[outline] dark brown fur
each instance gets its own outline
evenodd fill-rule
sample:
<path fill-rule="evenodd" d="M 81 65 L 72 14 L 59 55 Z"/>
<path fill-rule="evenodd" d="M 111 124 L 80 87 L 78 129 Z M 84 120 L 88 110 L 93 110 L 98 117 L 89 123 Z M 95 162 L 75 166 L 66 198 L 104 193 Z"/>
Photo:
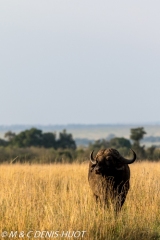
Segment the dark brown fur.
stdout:
<path fill-rule="evenodd" d="M 125 201 L 129 189 L 130 171 L 129 167 L 127 164 L 121 163 L 120 158 L 121 160 L 121 156 L 117 150 L 113 149 L 105 149 L 99 151 L 94 159 L 95 161 L 96 159 L 96 164 L 94 164 L 90 162 L 89 165 L 88 180 L 91 188 L 97 201 L 100 201 L 101 204 L 106 205 L 109 207 L 111 202 L 112 203 L 116 211 L 120 210 Z"/>

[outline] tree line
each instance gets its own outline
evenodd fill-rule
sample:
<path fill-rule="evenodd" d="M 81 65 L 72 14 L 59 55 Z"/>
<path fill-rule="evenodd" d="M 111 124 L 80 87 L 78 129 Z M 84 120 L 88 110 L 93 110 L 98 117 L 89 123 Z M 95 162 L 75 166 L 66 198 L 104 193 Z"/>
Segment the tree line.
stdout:
<path fill-rule="evenodd" d="M 5 132 L 4 139 L 0 139 L 0 162 L 7 161 L 8 158 L 13 159 L 18 155 L 20 162 L 28 161 L 33 162 L 42 162 L 46 163 L 57 162 L 62 162 L 66 161 L 68 162 L 72 162 L 77 160 L 81 162 L 82 161 L 88 160 L 89 155 L 92 150 L 98 151 L 99 149 L 106 148 L 114 148 L 118 150 L 123 156 L 127 156 L 129 153 L 129 149 L 132 147 L 137 154 L 138 159 L 160 160 L 160 150 L 154 146 L 147 148 L 145 146 L 141 146 L 140 142 L 143 138 L 146 133 L 143 127 L 130 129 L 130 140 L 123 137 L 113 137 L 111 140 L 101 139 L 89 144 L 88 147 L 79 147 L 77 148 L 75 140 L 73 138 L 71 133 L 67 133 L 65 129 L 60 133 L 57 139 L 56 133 L 48 132 L 42 132 L 42 130 L 36 128 L 32 128 L 28 130 L 23 131 L 17 134 L 11 131 Z"/>
<path fill-rule="evenodd" d="M 56 133 L 49 132 L 43 133 L 42 130 L 35 128 L 31 128 L 31 129 L 20 132 L 19 134 L 15 134 L 14 132 L 10 131 L 6 132 L 4 136 L 5 140 L 3 139 L 0 140 L 0 145 L 3 146 L 12 146 L 20 148 L 35 147 L 53 148 L 56 149 L 60 148 L 65 149 L 71 149 L 75 150 L 76 148 L 76 144 L 74 140 L 73 139 L 72 134 L 66 133 L 68 132 L 64 129 L 61 133 L 60 131 L 59 136 L 58 140 L 56 137 Z"/>

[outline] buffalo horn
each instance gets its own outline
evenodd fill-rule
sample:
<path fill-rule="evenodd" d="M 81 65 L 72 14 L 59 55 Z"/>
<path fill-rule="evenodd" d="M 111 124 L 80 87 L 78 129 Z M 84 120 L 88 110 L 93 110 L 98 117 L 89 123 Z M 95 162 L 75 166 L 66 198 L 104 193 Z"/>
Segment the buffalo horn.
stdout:
<path fill-rule="evenodd" d="M 119 159 L 122 163 L 127 164 L 132 164 L 136 159 L 136 153 L 131 149 L 129 150 L 131 150 L 133 154 L 133 158 L 130 160 L 126 159 L 123 157 L 122 157 Z"/>
<path fill-rule="evenodd" d="M 96 160 L 94 160 L 93 155 L 94 149 L 90 154 L 90 160 L 92 164 L 96 164 Z"/>

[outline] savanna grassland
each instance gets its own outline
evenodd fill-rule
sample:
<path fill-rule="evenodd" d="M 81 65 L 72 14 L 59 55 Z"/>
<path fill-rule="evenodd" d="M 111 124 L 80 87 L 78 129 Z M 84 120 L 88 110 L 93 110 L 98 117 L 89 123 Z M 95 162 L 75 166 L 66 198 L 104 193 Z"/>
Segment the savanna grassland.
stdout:
<path fill-rule="evenodd" d="M 111 239 L 120 240 L 160 239 L 160 163 L 146 162 L 131 164 L 131 187 L 125 203 L 120 214 L 116 217 L 111 209 L 105 210 L 95 203 L 87 181 L 88 167 L 88 163 L 78 164 L 32 165 L 21 165 L 17 164 L 9 165 L 4 164 L 0 166 L 0 233 L 2 234 L 0 239 L 69 239 L 73 232 L 77 234 L 73 237 L 77 239 L 102 240 L 100 239 L 109 240 Z M 4 231 L 8 231 L 8 235 L 13 232 L 17 232 L 14 236 L 10 236 L 2 237 Z M 17 235 L 24 230 L 24 235 Z M 52 237 L 49 238 L 49 232 L 52 233 Z M 67 238 L 67 231 L 71 233 Z M 43 235 L 39 235 L 44 230 Z M 25 235 L 29 232 L 28 237 Z"/>

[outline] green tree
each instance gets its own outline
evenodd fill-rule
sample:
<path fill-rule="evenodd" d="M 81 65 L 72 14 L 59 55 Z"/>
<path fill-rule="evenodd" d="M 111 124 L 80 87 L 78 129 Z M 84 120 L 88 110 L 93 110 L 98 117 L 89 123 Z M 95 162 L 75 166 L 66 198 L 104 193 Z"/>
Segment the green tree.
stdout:
<path fill-rule="evenodd" d="M 9 131 L 5 133 L 4 138 L 8 139 L 6 140 L 10 142 L 16 135 L 14 132 L 10 131 Z"/>
<path fill-rule="evenodd" d="M 0 146 L 7 146 L 8 144 L 8 142 L 3 139 L 0 139 Z"/>
<path fill-rule="evenodd" d="M 153 160 L 155 158 L 154 153 L 156 149 L 156 146 L 153 145 L 151 146 L 146 149 L 146 153 L 147 159 L 149 159 Z"/>
<path fill-rule="evenodd" d="M 143 139 L 144 134 L 146 134 L 146 133 L 143 127 L 138 127 L 140 128 L 132 128 L 131 131 L 130 139 L 133 140 L 134 144 L 139 145 L 140 145 L 140 140 Z"/>
<path fill-rule="evenodd" d="M 33 146 L 37 147 L 41 147 L 43 142 L 43 138 L 42 131 L 38 129 L 34 128 L 29 129 L 31 130 L 26 130 L 21 132 L 14 137 L 11 141 L 11 144 L 21 148 L 22 147 L 29 147 Z"/>
<path fill-rule="evenodd" d="M 135 128 L 131 129 L 131 133 L 130 137 L 133 142 L 133 146 L 132 144 L 134 150 L 136 151 L 138 158 L 145 158 L 146 154 L 145 153 L 144 147 L 146 146 L 140 146 L 140 140 L 143 139 L 144 134 L 146 134 L 146 133 L 143 127 L 138 127 L 140 128 Z"/>
<path fill-rule="evenodd" d="M 112 147 L 117 149 L 120 148 L 126 147 L 127 148 L 131 148 L 131 144 L 129 140 L 122 137 L 121 138 L 117 137 L 114 138 L 109 141 L 109 145 Z"/>
<path fill-rule="evenodd" d="M 59 133 L 59 139 L 57 141 L 57 148 L 67 149 L 71 149 L 75 150 L 76 148 L 76 144 L 74 140 L 73 139 L 72 134 L 68 134 L 65 129 L 63 131 Z"/>
<path fill-rule="evenodd" d="M 56 140 L 56 134 L 54 133 L 47 132 L 49 133 L 43 133 L 43 137 L 42 144 L 45 148 L 51 148 L 52 147 L 56 149 L 57 145 Z"/>
<path fill-rule="evenodd" d="M 108 141 L 104 139 L 98 139 L 100 140 L 96 140 L 94 143 L 90 143 L 89 146 L 90 152 L 91 150 L 98 151 L 99 149 L 103 149 L 111 147 L 110 146 Z"/>

